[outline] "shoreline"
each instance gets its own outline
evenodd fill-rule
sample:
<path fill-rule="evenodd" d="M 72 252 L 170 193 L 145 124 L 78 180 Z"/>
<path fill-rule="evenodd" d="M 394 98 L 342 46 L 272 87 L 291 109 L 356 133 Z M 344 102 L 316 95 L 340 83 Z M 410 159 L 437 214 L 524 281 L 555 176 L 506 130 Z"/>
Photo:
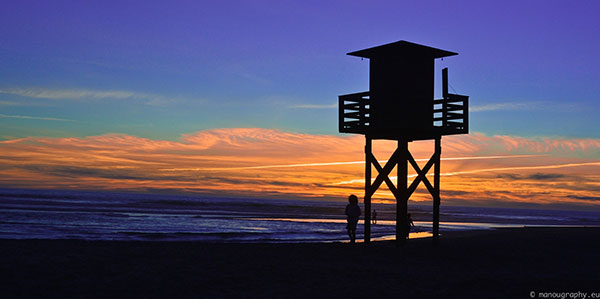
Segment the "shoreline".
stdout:
<path fill-rule="evenodd" d="M 443 232 L 438 246 L 433 246 L 430 238 L 411 239 L 405 246 L 397 247 L 394 241 L 377 241 L 370 244 L 326 243 L 217 243 L 182 241 L 103 241 L 30 239 L 26 240 L 0 239 L 0 268 L 2 275 L 2 293 L 6 298 L 40 296 L 83 297 L 124 297 L 137 296 L 160 297 L 285 297 L 327 296 L 370 297 L 384 296 L 445 297 L 528 298 L 531 291 L 579 291 L 600 292 L 600 228 L 506 228 L 490 230 Z"/>
<path fill-rule="evenodd" d="M 77 237 L 69 238 L 9 237 L 0 235 L 0 240 L 33 240 L 76 241 L 103 242 L 101 241 L 114 242 L 169 242 L 216 243 L 233 244 L 237 243 L 244 244 L 258 244 L 262 243 L 267 244 L 298 244 L 309 243 L 313 244 L 326 243 L 348 243 L 349 241 L 345 234 L 343 238 L 337 239 L 319 238 L 297 239 L 230 239 L 224 238 L 220 239 L 184 238 L 155 237 L 143 238 L 116 238 L 110 239 Z M 464 222 L 441 222 L 440 227 L 440 236 L 445 235 L 448 237 L 464 234 L 475 231 L 487 232 L 491 231 L 509 229 L 548 228 L 600 228 L 600 225 L 538 224 L 516 224 L 494 223 Z M 423 226 L 423 223 L 432 223 L 430 222 L 419 221 L 420 226 L 419 230 L 410 232 L 410 239 L 432 238 L 431 224 Z M 376 233 L 372 233 L 371 238 L 371 242 L 395 241 L 395 232 L 389 232 L 386 234 Z M 357 243 L 362 243 L 364 239 L 362 231 L 357 234 Z M 194 233 L 164 233 L 167 236 L 171 234 L 178 235 L 194 235 Z M 145 235 L 143 234 L 158 236 L 163 233 L 135 233 Z M 339 223 L 345 223 L 345 221 L 339 221 Z"/>

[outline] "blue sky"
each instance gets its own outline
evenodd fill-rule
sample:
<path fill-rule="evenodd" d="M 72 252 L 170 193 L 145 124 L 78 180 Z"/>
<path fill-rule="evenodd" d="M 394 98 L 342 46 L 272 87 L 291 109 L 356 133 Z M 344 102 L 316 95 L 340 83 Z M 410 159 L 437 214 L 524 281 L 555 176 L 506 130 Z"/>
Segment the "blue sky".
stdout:
<path fill-rule="evenodd" d="M 334 105 L 338 95 L 368 90 L 368 62 L 344 53 L 399 40 L 407 40 L 460 53 L 437 63 L 436 70 L 450 67 L 450 83 L 454 91 L 471 96 L 471 131 L 491 135 L 599 138 L 598 104 L 600 69 L 600 22 L 596 15 L 600 8 L 598 1 L 373 1 L 356 2 L 340 1 L 239 1 L 173 1 L 158 3 L 146 1 L 13 1 L 5 4 L 0 14 L 0 140 L 30 136 L 73 137 L 120 133 L 153 139 L 178 140 L 181 134 L 216 128 L 258 127 L 313 134 L 337 134 L 337 111 Z"/>

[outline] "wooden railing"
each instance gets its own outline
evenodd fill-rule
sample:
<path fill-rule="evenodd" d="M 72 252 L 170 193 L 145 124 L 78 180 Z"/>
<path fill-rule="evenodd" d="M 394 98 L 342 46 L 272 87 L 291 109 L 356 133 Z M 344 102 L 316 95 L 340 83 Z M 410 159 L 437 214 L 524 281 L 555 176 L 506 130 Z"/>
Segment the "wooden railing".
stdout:
<path fill-rule="evenodd" d="M 443 99 L 433 100 L 432 130 L 432 134 L 448 135 L 455 134 L 464 134 L 468 133 L 468 96 L 446 93 Z M 369 101 L 370 100 L 369 91 L 339 96 L 339 132 L 344 133 L 366 134 L 370 124 Z M 419 129 L 428 129 L 426 128 L 416 128 Z"/>
<path fill-rule="evenodd" d="M 362 92 L 360 93 L 348 94 L 339 96 L 339 132 L 344 133 L 351 133 L 364 134 L 366 133 L 366 129 L 369 125 L 369 92 Z"/>
<path fill-rule="evenodd" d="M 441 128 L 442 132 L 442 135 L 457 134 L 468 134 L 468 96 L 447 93 L 443 99 L 438 99 L 434 100 L 434 115 L 433 120 L 435 128 Z"/>

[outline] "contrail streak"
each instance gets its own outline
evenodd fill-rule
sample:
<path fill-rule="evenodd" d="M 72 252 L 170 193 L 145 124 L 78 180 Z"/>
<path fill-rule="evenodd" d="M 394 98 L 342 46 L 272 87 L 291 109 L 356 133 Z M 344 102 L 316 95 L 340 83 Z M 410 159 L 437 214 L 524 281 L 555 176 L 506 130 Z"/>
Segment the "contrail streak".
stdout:
<path fill-rule="evenodd" d="M 494 168 L 474 170 L 465 171 L 451 172 L 440 174 L 441 175 L 449 176 L 454 175 L 467 174 L 485 172 L 501 171 L 510 170 L 524 170 L 543 169 L 547 169 L 564 168 L 568 167 L 591 166 L 600 166 L 600 162 L 589 162 L 587 163 L 577 163 L 561 164 L 555 165 L 533 166 L 510 167 L 498 168 Z"/>
<path fill-rule="evenodd" d="M 553 165 L 535 166 L 504 167 L 500 168 L 492 168 L 463 171 L 452 172 L 440 173 L 441 176 L 450 176 L 466 174 L 470 174 L 486 172 L 504 171 L 511 170 L 524 170 L 547 169 L 551 169 L 572 167 L 589 166 L 600 166 L 600 162 L 590 162 L 586 163 L 574 163 Z M 327 184 L 330 185 L 339 185 L 360 183 L 364 183 L 364 179 L 352 179 L 354 180 L 344 181 L 335 183 Z M 413 178 L 418 176 L 418 174 L 407 175 L 408 178 Z M 397 179 L 397 177 L 388 177 L 391 179 Z M 434 175 L 430 173 L 428 176 Z M 374 179 L 371 180 L 374 181 Z"/>
<path fill-rule="evenodd" d="M 257 169 L 282 168 L 307 167 L 330 166 L 337 165 L 341 165 L 364 164 L 366 161 L 351 161 L 347 162 L 335 162 L 313 163 L 294 164 L 276 165 L 253 166 L 239 167 L 206 168 L 181 168 L 163 169 L 163 171 L 193 171 L 208 170 L 212 171 L 225 170 L 234 170 Z M 442 158 L 441 160 L 445 161 L 466 160 L 498 159 L 516 158 L 537 157 L 547 155 L 516 155 L 508 156 L 482 156 L 464 157 L 460 157 Z M 415 159 L 415 161 L 429 161 L 429 159 Z M 385 163 L 389 160 L 381 160 L 380 163 Z"/>
<path fill-rule="evenodd" d="M 41 117 L 22 115 L 12 115 L 0 114 L 0 118 L 9 118 L 22 119 L 39 120 L 54 121 L 71 122 L 75 122 L 75 120 L 59 118 L 49 117 Z"/>

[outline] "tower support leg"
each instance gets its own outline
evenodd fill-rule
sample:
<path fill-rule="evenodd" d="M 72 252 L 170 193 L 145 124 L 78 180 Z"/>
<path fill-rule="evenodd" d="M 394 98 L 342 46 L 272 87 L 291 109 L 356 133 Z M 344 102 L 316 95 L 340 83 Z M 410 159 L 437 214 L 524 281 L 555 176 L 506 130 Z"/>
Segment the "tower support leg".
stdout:
<path fill-rule="evenodd" d="M 366 135 L 365 156 L 365 180 L 364 211 L 364 243 L 370 243 L 371 225 L 371 196 L 374 192 L 371 185 L 371 171 L 372 159 L 371 161 L 372 153 L 372 139 Z"/>
<path fill-rule="evenodd" d="M 396 239 L 399 244 L 404 244 L 408 233 L 407 228 L 407 209 L 408 197 L 409 195 L 407 191 L 408 159 L 408 141 L 400 139 L 398 142 L 398 146 L 397 150 L 398 154 L 397 175 L 397 192 L 395 193 L 396 201 Z"/>
<path fill-rule="evenodd" d="M 435 151 L 434 156 L 435 160 L 434 171 L 434 191 L 432 195 L 433 199 L 433 240 L 434 244 L 439 244 L 439 227 L 440 201 L 440 173 L 441 151 L 441 135 L 435 139 Z"/>

